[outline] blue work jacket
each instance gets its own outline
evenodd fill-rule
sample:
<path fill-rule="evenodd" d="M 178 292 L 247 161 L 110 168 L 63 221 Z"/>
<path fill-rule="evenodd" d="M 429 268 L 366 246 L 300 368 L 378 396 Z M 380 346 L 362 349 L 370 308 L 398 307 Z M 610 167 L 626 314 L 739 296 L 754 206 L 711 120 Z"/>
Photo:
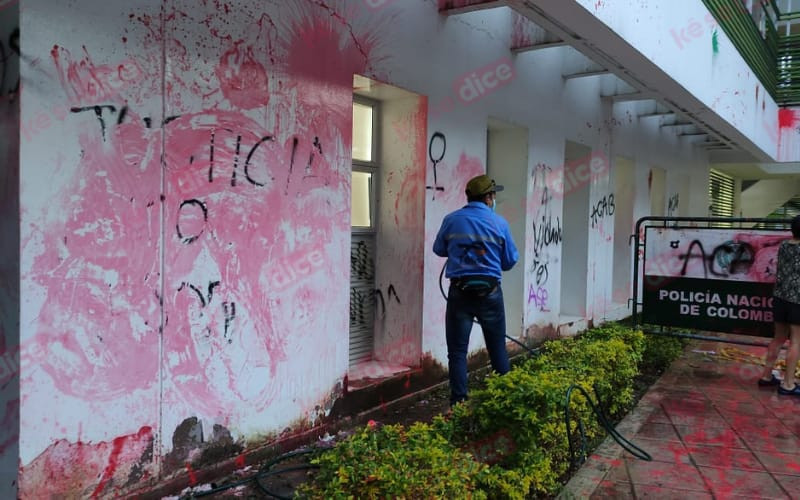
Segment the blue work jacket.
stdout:
<path fill-rule="evenodd" d="M 433 245 L 433 250 L 436 255 L 448 258 L 445 276 L 449 278 L 457 278 L 466 276 L 485 275 L 502 278 L 502 271 L 509 271 L 519 259 L 519 254 L 511 236 L 508 223 L 483 202 L 469 202 L 466 206 L 447 215 L 444 219 Z"/>

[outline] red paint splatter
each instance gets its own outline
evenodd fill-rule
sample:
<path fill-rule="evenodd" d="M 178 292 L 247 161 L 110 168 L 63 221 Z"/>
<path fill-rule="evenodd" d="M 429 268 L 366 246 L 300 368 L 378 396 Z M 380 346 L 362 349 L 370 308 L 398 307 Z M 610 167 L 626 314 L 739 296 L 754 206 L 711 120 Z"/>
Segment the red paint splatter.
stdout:
<path fill-rule="evenodd" d="M 243 468 L 246 464 L 246 456 L 245 454 L 241 454 L 236 458 L 235 463 L 236 467 L 241 468 Z"/>
<path fill-rule="evenodd" d="M 153 430 L 151 426 L 143 426 L 137 433 L 117 437 L 110 442 L 100 442 L 93 444 L 87 444 L 79 441 L 72 443 L 62 439 L 53 443 L 29 464 L 20 468 L 20 497 L 25 498 L 48 498 L 63 497 L 66 492 L 74 492 L 75 496 L 96 498 L 103 495 L 110 482 L 124 483 L 128 481 L 135 465 L 143 466 L 140 472 L 143 476 L 152 465 Z M 85 488 L 82 492 L 79 487 Z"/>
<path fill-rule="evenodd" d="M 90 498 L 95 498 L 102 493 L 106 485 L 112 478 L 119 464 L 119 459 L 127 440 L 132 439 L 142 440 L 142 438 L 151 436 L 152 432 L 151 427 L 143 427 L 136 435 L 130 436 L 123 436 L 115 438 L 112 442 L 112 448 L 108 459 L 108 463 L 103 472 L 102 478 Z"/>
<path fill-rule="evenodd" d="M 779 128 L 793 128 L 798 122 L 798 116 L 796 110 L 781 108 L 778 112 L 778 118 Z"/>
<path fill-rule="evenodd" d="M 197 484 L 197 478 L 195 473 L 192 468 L 190 463 L 186 462 L 185 465 L 186 470 L 189 477 L 190 485 L 193 486 Z"/>
<path fill-rule="evenodd" d="M 256 60 L 251 46 L 245 46 L 240 42 L 235 43 L 234 47 L 223 54 L 216 72 L 223 95 L 228 99 L 233 106 L 242 109 L 252 109 L 266 106 L 269 100 L 268 83 L 267 73 L 263 65 Z"/>
<path fill-rule="evenodd" d="M 56 67 L 58 77 L 62 86 L 68 94 L 72 102 L 82 102 L 93 105 L 119 95 L 123 90 L 141 81 L 145 71 L 135 59 L 128 59 L 107 65 L 97 65 L 92 61 L 86 48 L 83 48 L 84 58 L 75 61 L 69 51 L 55 44 L 51 50 L 51 56 Z"/>

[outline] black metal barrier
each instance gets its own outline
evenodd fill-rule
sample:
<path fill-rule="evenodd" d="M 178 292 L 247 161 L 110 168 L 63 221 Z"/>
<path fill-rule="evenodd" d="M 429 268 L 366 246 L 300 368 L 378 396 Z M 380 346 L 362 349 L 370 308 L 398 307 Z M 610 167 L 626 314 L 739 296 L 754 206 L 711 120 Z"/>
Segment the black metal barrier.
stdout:
<path fill-rule="evenodd" d="M 633 260 L 632 324 L 635 329 L 646 325 L 658 326 L 661 330 L 643 329 L 647 333 L 759 346 L 764 344 L 743 340 L 725 339 L 671 329 L 675 328 L 766 337 L 772 337 L 772 297 L 777 250 L 781 241 L 790 237 L 790 219 L 695 217 L 670 217 L 648 216 L 638 220 L 635 227 Z M 764 227 L 742 227 L 743 224 L 756 224 Z M 651 233 L 648 248 L 648 231 Z"/>

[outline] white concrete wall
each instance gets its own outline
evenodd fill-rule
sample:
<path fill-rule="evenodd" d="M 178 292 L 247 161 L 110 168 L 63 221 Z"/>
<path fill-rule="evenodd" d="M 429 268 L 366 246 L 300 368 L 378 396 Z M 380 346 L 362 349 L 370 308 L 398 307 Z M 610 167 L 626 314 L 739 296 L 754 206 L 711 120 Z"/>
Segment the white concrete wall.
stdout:
<path fill-rule="evenodd" d="M 524 333 L 526 292 L 525 281 L 526 273 L 522 270 L 526 268 L 525 255 L 521 248 L 524 244 L 527 224 L 524 208 L 527 195 L 528 163 L 528 132 L 524 127 L 507 126 L 495 129 L 489 128 L 487 170 L 497 183 L 504 186 L 504 191 L 497 193 L 497 206 L 496 211 L 508 221 L 513 239 L 520 252 L 520 259 L 512 272 L 505 273 L 502 282 L 506 314 L 506 326 L 507 334 L 515 338 L 519 337 Z"/>
<path fill-rule="evenodd" d="M 742 57 L 700 0 L 677 0 L 670 2 L 643 2 L 636 0 L 601 1 L 591 0 L 573 0 L 591 13 L 698 99 L 706 106 L 742 133 L 766 154 L 778 161 L 796 161 L 798 157 L 779 154 L 778 123 L 778 107 L 773 99 L 769 96 Z"/>
<path fill-rule="evenodd" d="M 740 202 L 740 207 L 743 217 L 754 218 L 766 217 L 791 199 L 800 194 L 800 179 L 796 178 L 789 178 L 787 179 L 764 179 L 760 180 L 741 193 Z"/>
<path fill-rule="evenodd" d="M 422 356 L 445 367 L 444 304 L 437 282 L 443 261 L 430 250 L 443 216 L 463 205 L 465 181 L 486 170 L 486 124 L 489 116 L 529 128 L 529 141 L 524 265 L 513 269 L 526 285 L 543 289 L 534 301 L 524 289 L 526 328 L 532 334 L 559 326 L 562 261 L 566 243 L 560 235 L 537 240 L 533 225 L 556 230 L 565 210 L 559 198 L 542 204 L 542 182 L 564 188 L 565 140 L 585 144 L 594 154 L 627 156 L 636 163 L 633 216 L 648 214 L 647 172 L 651 163 L 690 174 L 689 212 L 702 205 L 696 176 L 705 176 L 706 159 L 688 144 L 662 133 L 657 126 L 629 119 L 629 108 L 601 103 L 602 77 L 563 82 L 561 75 L 566 48 L 512 56 L 515 18 L 507 8 L 447 18 L 439 16 L 434 2 L 327 2 L 340 18 L 314 2 L 234 2 L 218 7 L 185 0 L 139 2 L 136 6 L 116 6 L 100 0 L 82 0 L 68 6 L 41 0 L 23 0 L 22 33 L 24 40 L 22 122 L 42 125 L 21 139 L 22 271 L 22 421 L 20 448 L 23 493 L 34 497 L 71 490 L 77 495 L 107 494 L 202 461 L 202 449 L 221 445 L 229 454 L 289 428 L 295 430 L 321 419 L 341 393 L 347 369 L 352 73 L 363 74 L 428 97 L 427 116 L 413 121 L 410 139 L 388 129 L 389 140 L 412 142 L 408 172 L 424 164 L 425 174 L 408 187 L 424 193 L 424 226 L 412 212 L 423 208 L 395 192 L 383 203 L 398 203 L 398 216 L 421 241 L 417 263 L 405 269 L 422 280 L 422 295 L 399 305 L 422 306 L 420 328 L 409 311 L 409 329 L 418 328 Z M 614 217 L 590 227 L 591 211 L 584 210 L 589 251 L 585 320 L 607 317 L 611 307 Z M 595 206 L 612 193 L 607 167 L 578 186 Z M 434 173 L 427 142 L 438 131 L 448 145 Z M 494 89 L 465 89 L 465 77 L 491 72 Z M 473 335 L 471 349 L 483 347 L 481 335 Z"/>
<path fill-rule="evenodd" d="M 381 101 L 381 157 L 378 168 L 380 178 L 378 252 L 376 260 L 376 288 L 384 297 L 384 307 L 376 306 L 375 343 L 375 359 L 408 366 L 418 367 L 422 353 L 421 348 L 423 285 L 421 269 L 423 264 L 424 244 L 424 180 L 427 145 L 426 128 L 427 101 L 421 97 L 405 97 Z"/>

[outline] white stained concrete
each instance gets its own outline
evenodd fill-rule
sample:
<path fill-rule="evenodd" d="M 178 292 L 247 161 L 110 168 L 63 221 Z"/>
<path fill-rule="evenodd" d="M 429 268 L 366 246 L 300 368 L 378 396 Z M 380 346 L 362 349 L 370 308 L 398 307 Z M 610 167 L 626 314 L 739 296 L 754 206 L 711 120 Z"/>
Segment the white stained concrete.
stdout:
<path fill-rule="evenodd" d="M 593 29 L 592 35 L 587 37 L 591 43 L 612 55 L 618 50 L 620 58 L 629 63 L 628 71 L 654 89 L 663 93 L 695 97 L 696 105 L 683 105 L 719 130 L 727 131 L 755 155 L 779 161 L 797 161 L 796 150 L 778 152 L 778 108 L 727 36 L 701 2 L 694 0 L 676 0 L 672 2 L 643 2 L 635 0 L 610 1 L 578 0 L 566 2 L 559 0 L 546 0 L 538 3 L 543 10 L 561 19 L 572 19 L 574 23 L 586 23 L 587 14 L 601 21 L 609 30 Z M 668 82 L 647 71 L 648 64 L 660 68 L 672 81 Z M 584 10 L 582 16 L 575 8 L 576 4 Z M 637 59 L 633 56 L 635 52 L 645 57 Z M 629 45 L 623 49 L 621 43 Z"/>

